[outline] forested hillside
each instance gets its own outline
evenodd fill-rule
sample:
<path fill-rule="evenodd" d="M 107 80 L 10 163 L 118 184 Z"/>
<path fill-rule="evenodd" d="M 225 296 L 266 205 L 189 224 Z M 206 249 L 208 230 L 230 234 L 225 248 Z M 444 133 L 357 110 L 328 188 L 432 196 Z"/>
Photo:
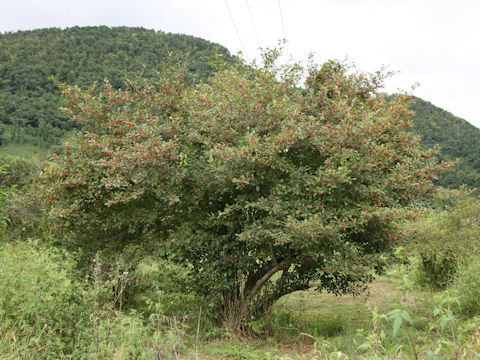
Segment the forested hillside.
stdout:
<path fill-rule="evenodd" d="M 57 81 L 77 85 L 84 88 L 107 78 L 115 88 L 122 86 L 126 77 L 134 78 L 140 75 L 147 78 L 154 78 L 164 65 L 180 62 L 187 63 L 192 82 L 207 78 L 213 71 L 211 64 L 217 54 L 227 61 L 233 60 L 226 48 L 202 39 L 185 35 L 171 34 L 138 28 L 99 26 L 101 27 L 74 27 L 63 30 L 55 28 L 0 34 L 0 116 L 1 132 L 3 143 L 23 144 L 29 142 L 42 147 L 49 147 L 58 140 L 63 133 L 74 125 L 57 109 L 63 104 L 60 92 L 49 78 L 53 75 Z"/>
<path fill-rule="evenodd" d="M 438 147 L 439 150 L 438 155 L 441 161 L 457 161 L 456 165 L 441 176 L 438 182 L 440 185 L 448 187 L 458 187 L 463 184 L 473 187 L 480 187 L 480 130 L 464 120 L 455 116 L 448 112 L 430 103 L 417 97 L 411 107 L 415 111 L 413 131 L 422 136 L 422 144 L 424 148 L 429 148 Z"/>
<path fill-rule="evenodd" d="M 171 34 L 138 28 L 100 26 L 96 27 L 74 27 L 63 30 L 55 28 L 0 34 L 0 139 L 3 146 L 8 145 L 17 151 L 20 146 L 48 149 L 55 145 L 74 125 L 59 109 L 63 102 L 60 92 L 49 78 L 53 75 L 57 81 L 86 88 L 96 82 L 101 83 L 107 78 L 114 88 L 122 87 L 126 77 L 135 78 L 141 74 L 146 78 L 154 78 L 164 65 L 181 62 L 187 63 L 192 82 L 205 80 L 214 73 L 213 62 L 218 55 L 227 62 L 234 61 L 226 48 L 199 38 L 185 35 Z M 480 188 L 480 130 L 463 120 L 421 99 L 417 98 L 412 108 L 416 113 L 412 130 L 422 136 L 422 145 L 426 148 L 438 146 L 440 159 L 446 161 L 457 161 L 457 165 L 442 176 L 438 183 L 444 186 L 457 187 L 463 184 Z"/>

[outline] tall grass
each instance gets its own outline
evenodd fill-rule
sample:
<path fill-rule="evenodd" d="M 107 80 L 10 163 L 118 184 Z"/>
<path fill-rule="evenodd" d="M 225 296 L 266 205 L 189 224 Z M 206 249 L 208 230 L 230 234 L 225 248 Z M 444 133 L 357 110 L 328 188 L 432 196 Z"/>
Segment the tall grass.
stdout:
<path fill-rule="evenodd" d="M 136 311 L 121 311 L 118 305 L 118 288 L 113 287 L 122 279 L 123 273 L 110 273 L 109 281 L 105 281 L 104 267 L 97 258 L 90 279 L 86 280 L 79 277 L 75 269 L 75 259 L 70 253 L 51 247 L 44 247 L 37 241 L 28 241 L 8 242 L 0 247 L 0 319 L 0 358 L 18 359 L 177 359 L 184 334 L 183 325 L 172 317 L 164 316 L 161 296 L 152 305 L 152 311 L 147 319 Z"/>

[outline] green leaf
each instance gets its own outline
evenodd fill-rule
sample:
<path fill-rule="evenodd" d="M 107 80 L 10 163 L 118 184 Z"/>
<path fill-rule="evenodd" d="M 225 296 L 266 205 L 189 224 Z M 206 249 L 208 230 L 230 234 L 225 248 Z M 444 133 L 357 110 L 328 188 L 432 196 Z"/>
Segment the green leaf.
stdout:
<path fill-rule="evenodd" d="M 393 335 L 395 338 L 401 326 L 403 321 L 402 317 L 398 316 L 400 317 L 396 317 L 393 323 Z"/>
<path fill-rule="evenodd" d="M 451 348 L 456 348 L 458 346 L 456 342 L 445 340 L 439 340 L 438 342 L 441 344 L 445 345 Z"/>
<path fill-rule="evenodd" d="M 405 310 L 403 310 L 401 314 L 401 317 L 409 323 L 412 323 L 412 321 L 409 313 Z"/>
<path fill-rule="evenodd" d="M 389 356 L 393 356 L 393 357 L 399 353 L 402 349 L 403 347 L 404 346 L 400 344 L 395 344 L 390 350 L 389 352 Z"/>
<path fill-rule="evenodd" d="M 449 320 L 446 316 L 442 317 L 440 321 L 441 331 L 443 333 L 446 326 L 448 324 Z"/>

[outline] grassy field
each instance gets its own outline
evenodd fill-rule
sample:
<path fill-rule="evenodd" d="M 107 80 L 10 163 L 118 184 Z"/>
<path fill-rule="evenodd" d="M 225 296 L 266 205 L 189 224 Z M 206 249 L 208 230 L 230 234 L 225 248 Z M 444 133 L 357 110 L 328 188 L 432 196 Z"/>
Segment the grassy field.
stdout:
<path fill-rule="evenodd" d="M 365 342 L 368 335 L 375 331 L 379 337 L 383 337 L 383 343 L 398 341 L 405 347 L 409 346 L 408 335 L 402 329 L 394 340 L 392 334 L 392 326 L 386 318 L 376 322 L 379 318 L 373 314 L 385 314 L 399 306 L 407 310 L 412 317 L 412 332 L 419 345 L 432 341 L 432 334 L 429 334 L 429 326 L 433 319 L 431 305 L 435 295 L 428 291 L 401 289 L 402 281 L 397 275 L 388 277 L 381 277 L 371 284 L 366 292 L 359 296 L 339 296 L 311 291 L 296 292 L 282 298 L 275 306 L 269 320 L 274 334 L 266 339 L 226 339 L 200 343 L 196 351 L 191 350 L 185 354 L 185 359 L 284 359 L 318 359 L 333 358 L 354 359 L 361 358 L 364 351 L 358 348 Z M 397 358 L 408 358 L 405 352 Z M 194 344 L 188 344 L 189 349 L 195 348 Z"/>
<path fill-rule="evenodd" d="M 21 145 L 13 144 L 4 145 L 0 146 L 0 158 L 8 160 L 9 159 L 26 159 L 30 161 L 37 162 L 42 162 L 47 156 L 50 152 L 49 150 L 34 145 L 30 143 Z"/>
<path fill-rule="evenodd" d="M 232 359 L 278 359 L 282 360 L 337 359 L 480 359 L 480 324 L 477 317 L 473 319 L 455 315 L 450 310 L 455 301 L 448 290 L 436 292 L 419 288 L 409 281 L 404 272 L 396 273 L 380 277 L 368 286 L 368 290 L 359 296 L 339 296 L 311 291 L 297 292 L 284 297 L 276 304 L 270 317 L 272 336 L 262 339 L 227 339 L 210 342 L 201 342 L 196 349 L 185 353 L 184 359 L 205 359 L 209 360 Z M 396 311 L 405 311 L 410 321 L 404 320 L 395 335 L 394 324 Z M 196 344 L 188 344 L 189 349 L 194 349 Z"/>

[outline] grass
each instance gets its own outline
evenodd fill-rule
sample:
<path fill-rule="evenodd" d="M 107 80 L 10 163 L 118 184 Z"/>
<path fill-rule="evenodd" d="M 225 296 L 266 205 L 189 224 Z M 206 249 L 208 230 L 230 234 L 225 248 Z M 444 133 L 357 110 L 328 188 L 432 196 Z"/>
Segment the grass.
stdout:
<path fill-rule="evenodd" d="M 201 343 L 198 348 L 198 359 L 214 360 L 219 359 L 321 359 L 328 358 L 331 353 L 341 353 L 359 357 L 358 344 L 354 339 L 357 335 L 359 329 L 372 330 L 372 309 L 377 308 L 379 312 L 388 312 L 393 308 L 391 304 L 407 301 L 412 308 L 418 305 L 412 298 L 424 296 L 420 293 L 405 297 L 398 287 L 398 280 L 382 277 L 371 284 L 366 292 L 358 296 L 336 296 L 324 293 L 318 293 L 312 290 L 293 293 L 280 299 L 274 307 L 269 318 L 272 323 L 274 337 L 263 340 L 246 339 L 218 340 Z M 196 352 L 192 350 L 185 354 L 185 359 L 196 359 Z"/>
<path fill-rule="evenodd" d="M 285 348 L 282 348 L 275 342 L 256 341 L 251 339 L 249 340 L 237 340 L 233 341 L 219 340 L 201 344 L 198 349 L 198 358 L 204 360 L 218 360 L 222 359 L 241 360 L 246 360 L 250 359 L 255 360 L 270 360 L 283 358 L 286 359 L 295 356 L 296 349 L 289 349 L 290 351 L 285 352 Z M 185 354 L 185 359 L 196 359 L 197 353 L 192 349 L 189 353 Z"/>
<path fill-rule="evenodd" d="M 8 159 L 19 158 L 40 162 L 44 160 L 50 152 L 48 149 L 42 148 L 29 143 L 21 145 L 15 144 L 9 144 L 0 146 L 0 158 Z"/>
<path fill-rule="evenodd" d="M 329 338 L 343 335 L 347 333 L 355 332 L 359 328 L 369 328 L 371 324 L 371 309 L 376 307 L 381 311 L 387 311 L 392 308 L 390 304 L 398 301 L 402 293 L 397 289 L 395 284 L 384 278 L 381 278 L 371 284 L 366 292 L 358 296 L 343 295 L 339 296 L 311 291 L 297 292 L 284 297 L 278 301 L 274 308 L 274 317 L 279 325 L 275 329 L 277 333 L 285 332 L 290 335 L 301 333 L 307 333 L 315 337 Z M 290 320 L 290 324 L 285 323 L 285 320 Z"/>
<path fill-rule="evenodd" d="M 368 290 L 359 296 L 339 296 L 311 291 L 296 292 L 284 297 L 277 302 L 268 318 L 272 331 L 272 337 L 256 339 L 251 338 L 241 339 L 236 338 L 201 341 L 195 351 L 195 343 L 184 344 L 187 349 L 182 359 L 204 359 L 208 360 L 233 359 L 279 359 L 283 360 L 358 359 L 370 359 L 376 352 L 388 354 L 385 358 L 396 359 L 412 358 L 407 354 L 411 349 L 411 337 L 418 352 L 419 358 L 425 358 L 428 350 L 449 353 L 444 349 L 439 351 L 442 339 L 448 340 L 450 335 L 431 328 L 441 319 L 433 316 L 433 310 L 439 303 L 438 297 L 443 294 L 417 288 L 411 289 L 402 288 L 403 282 L 400 275 L 392 275 L 379 278 L 369 285 Z M 383 315 L 398 307 L 410 313 L 412 321 L 408 324 L 404 322 L 397 334 L 393 335 L 393 322 Z M 468 355 L 458 357 L 466 359 L 474 352 L 464 352 Z M 456 321 L 460 327 L 465 326 L 460 318 Z M 465 342 L 473 344 L 474 340 L 465 338 Z M 397 353 L 394 348 L 399 345 Z"/>
<path fill-rule="evenodd" d="M 359 329 L 372 330 L 372 309 L 377 308 L 379 312 L 387 312 L 393 308 L 391 304 L 401 301 L 402 294 L 397 285 L 386 278 L 381 278 L 369 285 L 367 292 L 357 296 L 344 295 L 339 296 L 311 291 L 297 292 L 284 297 L 275 306 L 273 312 L 275 334 L 286 339 L 305 339 L 310 338 L 310 352 L 320 351 L 323 355 L 330 351 L 338 351 L 349 354 L 356 354 L 358 345 L 353 340 L 357 334 Z M 319 348 L 324 348 L 321 352 Z"/>

